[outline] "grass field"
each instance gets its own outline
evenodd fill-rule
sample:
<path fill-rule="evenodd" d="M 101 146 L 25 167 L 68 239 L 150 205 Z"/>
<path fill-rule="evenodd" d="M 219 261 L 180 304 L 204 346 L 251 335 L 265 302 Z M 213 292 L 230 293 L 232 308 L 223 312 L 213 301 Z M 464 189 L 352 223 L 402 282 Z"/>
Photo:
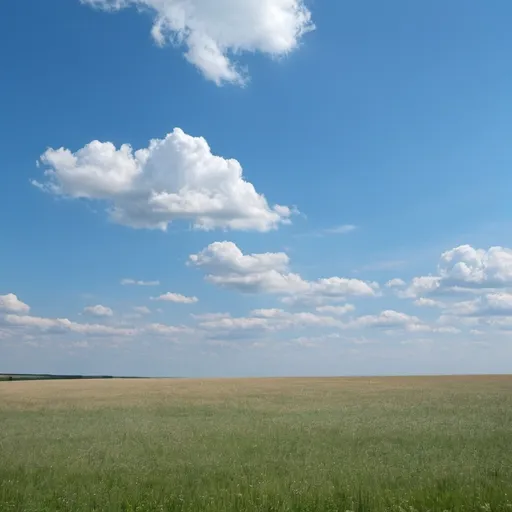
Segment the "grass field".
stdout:
<path fill-rule="evenodd" d="M 21 382 L 0 382 L 0 511 L 168 511 L 355 511 L 512 511 L 512 376 L 448 377 L 225 380 L 114 380 Z"/>

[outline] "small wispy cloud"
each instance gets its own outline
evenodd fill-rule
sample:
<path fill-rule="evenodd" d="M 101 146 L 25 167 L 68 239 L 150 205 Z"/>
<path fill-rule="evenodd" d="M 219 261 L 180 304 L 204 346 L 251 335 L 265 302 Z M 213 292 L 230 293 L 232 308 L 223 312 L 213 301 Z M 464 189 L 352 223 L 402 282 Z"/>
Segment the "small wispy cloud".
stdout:
<path fill-rule="evenodd" d="M 135 306 L 132 308 L 137 314 L 146 315 L 147 315 L 151 313 L 151 310 L 146 306 Z"/>
<path fill-rule="evenodd" d="M 352 232 L 356 230 L 357 228 L 358 227 L 352 224 L 345 224 L 343 225 L 342 225 L 331 228 L 324 229 L 322 233 L 325 234 L 347 234 Z"/>
<path fill-rule="evenodd" d="M 168 292 L 168 293 L 161 295 L 158 297 L 151 297 L 151 300 L 162 301 L 177 303 L 188 304 L 192 304 L 198 302 L 198 298 L 194 296 L 189 297 L 181 294 L 177 293 Z"/>
<path fill-rule="evenodd" d="M 157 280 L 151 281 L 137 280 L 129 278 L 126 278 L 121 280 L 121 285 L 127 285 L 148 286 L 157 286 L 161 283 Z"/>
<path fill-rule="evenodd" d="M 312 231 L 298 234 L 295 236 L 300 237 L 322 237 L 332 235 L 345 235 L 350 233 L 358 229 L 357 225 L 349 224 L 342 225 L 332 227 L 320 229 L 316 231 Z"/>

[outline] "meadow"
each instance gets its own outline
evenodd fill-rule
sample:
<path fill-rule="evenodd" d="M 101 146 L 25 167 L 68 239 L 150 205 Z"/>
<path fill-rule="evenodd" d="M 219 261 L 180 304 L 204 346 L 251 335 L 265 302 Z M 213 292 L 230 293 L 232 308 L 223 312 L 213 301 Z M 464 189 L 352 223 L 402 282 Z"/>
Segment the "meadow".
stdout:
<path fill-rule="evenodd" d="M 453 511 L 512 511 L 512 376 L 446 377 L 202 380 L 89 380 L 0 382 L 0 511 L 28 512 L 155 511 L 259 511 L 272 512 Z"/>

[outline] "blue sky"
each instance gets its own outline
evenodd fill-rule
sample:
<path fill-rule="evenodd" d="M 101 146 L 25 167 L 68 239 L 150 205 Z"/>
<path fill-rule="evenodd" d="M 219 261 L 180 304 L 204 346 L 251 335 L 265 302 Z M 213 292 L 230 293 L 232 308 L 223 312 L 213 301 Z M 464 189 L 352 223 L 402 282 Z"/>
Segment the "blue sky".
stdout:
<path fill-rule="evenodd" d="M 28 0 L 0 6 L 0 103 L 2 163 L 0 181 L 0 371 L 203 376 L 508 372 L 512 347 L 512 213 L 510 203 L 512 155 L 510 135 L 512 77 L 510 20 L 512 5 L 505 1 L 362 2 L 282 0 L 221 0 L 163 0 Z"/>

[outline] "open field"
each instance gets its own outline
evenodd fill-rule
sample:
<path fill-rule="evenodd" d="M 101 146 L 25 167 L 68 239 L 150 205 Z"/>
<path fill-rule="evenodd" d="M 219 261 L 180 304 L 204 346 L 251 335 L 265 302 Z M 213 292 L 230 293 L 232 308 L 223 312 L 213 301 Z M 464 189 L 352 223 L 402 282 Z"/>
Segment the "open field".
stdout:
<path fill-rule="evenodd" d="M 104 380 L 0 382 L 0 511 L 7 511 L 220 511 L 435 511 L 512 511 L 512 376 L 452 377 L 206 380 Z"/>

